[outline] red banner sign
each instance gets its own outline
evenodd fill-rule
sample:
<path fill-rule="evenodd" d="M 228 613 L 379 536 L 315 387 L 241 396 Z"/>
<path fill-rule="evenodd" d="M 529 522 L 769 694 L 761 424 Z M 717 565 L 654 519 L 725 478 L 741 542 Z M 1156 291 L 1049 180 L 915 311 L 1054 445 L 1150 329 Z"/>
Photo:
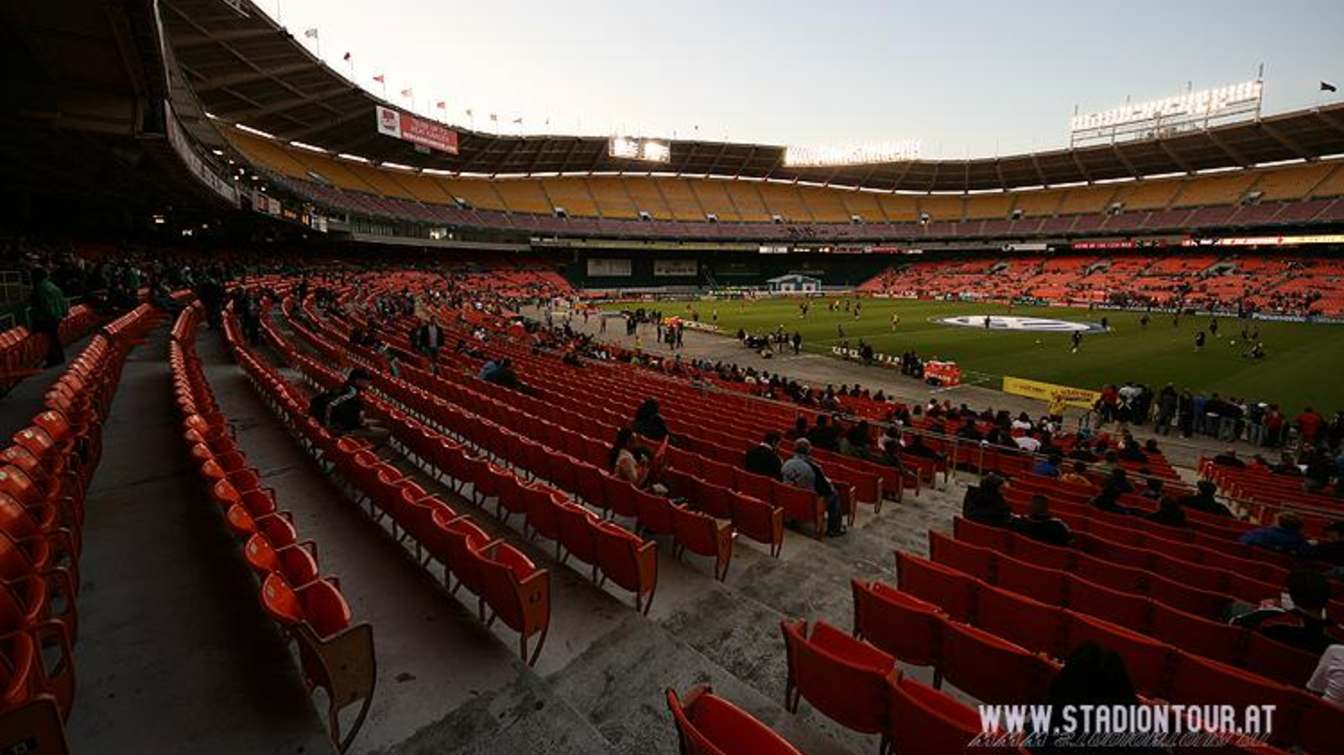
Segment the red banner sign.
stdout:
<path fill-rule="evenodd" d="M 457 132 L 443 125 L 422 119 L 407 113 L 381 106 L 376 106 L 376 115 L 378 132 L 456 156 L 458 152 L 458 136 Z"/>

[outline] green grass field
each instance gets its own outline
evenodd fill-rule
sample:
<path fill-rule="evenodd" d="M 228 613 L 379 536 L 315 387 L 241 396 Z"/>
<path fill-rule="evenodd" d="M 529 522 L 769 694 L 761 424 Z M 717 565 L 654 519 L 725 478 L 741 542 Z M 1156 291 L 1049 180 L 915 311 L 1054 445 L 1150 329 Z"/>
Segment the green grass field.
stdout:
<path fill-rule="evenodd" d="M 1210 337 L 1201 353 L 1194 351 L 1194 333 L 1209 326 L 1209 317 L 1183 317 L 1176 328 L 1170 315 L 1155 313 L 1146 329 L 1140 326 L 1140 313 L 1048 307 L 1014 307 L 1011 313 L 1005 305 L 899 300 L 863 299 L 862 318 L 856 321 L 852 312 L 829 312 L 824 299 L 814 299 L 807 319 L 799 318 L 797 299 L 779 298 L 749 302 L 704 300 L 693 303 L 703 322 L 710 322 L 715 309 L 718 313 L 717 325 L 730 337 L 741 327 L 752 333 L 763 333 L 782 325 L 788 332 L 801 331 L 804 350 L 829 354 L 831 347 L 840 343 L 836 326 L 841 323 L 852 346 L 862 337 L 880 353 L 897 354 L 914 347 L 925 359 L 935 357 L 957 361 L 965 372 L 980 372 L 988 376 L 967 375 L 968 382 L 980 378 L 987 387 L 999 388 L 1001 376 L 1008 375 L 1097 390 L 1103 383 L 1133 380 L 1158 388 L 1170 381 L 1180 387 L 1279 403 L 1293 413 L 1308 405 L 1325 414 L 1344 407 L 1344 326 L 1267 322 L 1220 317 L 1218 337 Z M 1004 331 L 946 325 L 933 320 L 950 316 L 987 314 L 1035 317 L 1094 323 L 1107 316 L 1111 331 L 1085 333 L 1079 353 L 1072 353 L 1069 334 Z M 1239 336 L 1243 326 L 1259 331 L 1267 356 L 1258 362 L 1241 356 L 1248 347 Z M 686 302 L 664 302 L 659 305 L 666 315 L 688 316 Z M 611 309 L 632 308 L 640 303 L 610 304 Z M 895 331 L 890 322 L 893 311 L 901 315 Z"/>

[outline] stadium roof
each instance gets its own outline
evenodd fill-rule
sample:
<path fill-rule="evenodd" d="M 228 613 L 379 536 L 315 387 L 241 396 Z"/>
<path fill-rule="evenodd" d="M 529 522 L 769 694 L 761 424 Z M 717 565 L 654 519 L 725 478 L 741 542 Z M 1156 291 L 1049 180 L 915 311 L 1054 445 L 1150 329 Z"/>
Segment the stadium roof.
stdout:
<path fill-rule="evenodd" d="M 459 155 L 418 152 L 408 143 L 375 132 L 375 104 L 397 107 L 364 90 L 320 61 L 285 30 L 245 0 L 240 12 L 217 0 L 162 0 L 163 23 L 179 64 L 206 111 L 229 123 L 241 123 L 281 138 L 398 164 L 485 175 L 609 172 L 656 172 L 795 180 L 886 190 L 960 192 L 1075 183 L 1198 171 L 1314 157 L 1344 152 L 1344 104 L 1301 111 L 1164 138 L 1010 156 L 961 160 L 927 160 L 826 168 L 785 167 L 782 146 L 686 140 L 672 142 L 670 165 L 610 158 L 605 136 L 507 136 L 459 128 Z"/>

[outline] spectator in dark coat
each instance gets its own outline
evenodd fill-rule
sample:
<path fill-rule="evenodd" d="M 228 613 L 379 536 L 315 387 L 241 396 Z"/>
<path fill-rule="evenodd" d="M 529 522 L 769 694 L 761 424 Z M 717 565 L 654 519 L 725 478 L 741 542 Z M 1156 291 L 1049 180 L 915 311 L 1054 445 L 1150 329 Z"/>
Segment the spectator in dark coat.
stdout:
<path fill-rule="evenodd" d="M 992 473 L 983 478 L 979 486 L 968 486 L 963 502 L 963 516 L 968 520 L 987 525 L 1003 527 L 1010 526 L 1015 518 L 1002 494 L 1001 489 L 1004 479 Z"/>
<path fill-rule="evenodd" d="M 782 480 L 781 472 L 783 463 L 776 450 L 781 438 L 779 433 L 772 431 L 766 433 L 762 442 L 752 447 L 746 452 L 744 460 L 744 469 L 749 472 L 776 480 Z"/>

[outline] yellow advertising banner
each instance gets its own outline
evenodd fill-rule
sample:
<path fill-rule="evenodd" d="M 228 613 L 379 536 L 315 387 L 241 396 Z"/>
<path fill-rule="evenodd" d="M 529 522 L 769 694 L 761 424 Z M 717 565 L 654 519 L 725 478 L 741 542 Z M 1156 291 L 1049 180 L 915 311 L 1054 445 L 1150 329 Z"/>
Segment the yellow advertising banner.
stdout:
<path fill-rule="evenodd" d="M 1100 397 L 1100 393 L 1096 391 L 1071 387 L 1013 377 L 1005 376 L 1003 380 L 1003 392 L 1023 396 L 1047 402 L 1050 414 L 1061 414 L 1065 407 L 1073 407 L 1090 409 Z"/>

